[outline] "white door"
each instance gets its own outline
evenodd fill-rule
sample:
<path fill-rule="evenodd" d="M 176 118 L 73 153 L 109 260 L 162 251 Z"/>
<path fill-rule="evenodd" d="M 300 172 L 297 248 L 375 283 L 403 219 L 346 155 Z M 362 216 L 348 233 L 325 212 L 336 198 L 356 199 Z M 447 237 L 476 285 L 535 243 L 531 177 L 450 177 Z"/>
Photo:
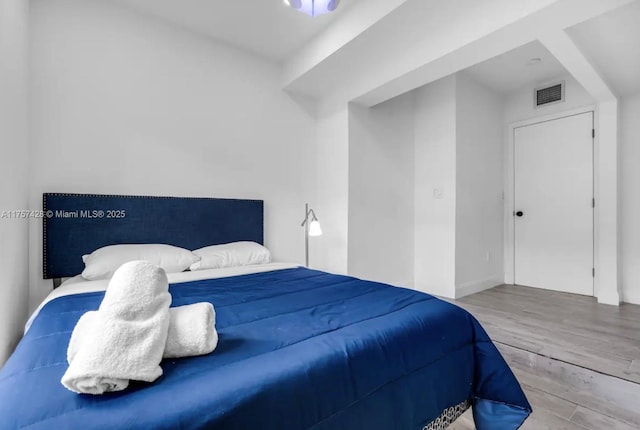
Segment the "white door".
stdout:
<path fill-rule="evenodd" d="M 517 128 L 514 131 L 514 220 L 515 284 L 586 295 L 593 295 L 593 196 L 593 113 L 589 112 Z"/>

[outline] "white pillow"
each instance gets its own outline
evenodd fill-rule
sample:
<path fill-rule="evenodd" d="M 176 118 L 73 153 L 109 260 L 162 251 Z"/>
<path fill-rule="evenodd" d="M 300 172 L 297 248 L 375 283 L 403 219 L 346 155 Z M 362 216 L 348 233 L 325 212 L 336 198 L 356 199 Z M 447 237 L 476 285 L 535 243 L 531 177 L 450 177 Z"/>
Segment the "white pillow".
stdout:
<path fill-rule="evenodd" d="M 201 258 L 199 262 L 192 263 L 189 269 L 193 271 L 198 270 L 232 267 L 259 264 L 265 264 L 271 262 L 271 255 L 269 250 L 256 242 L 242 241 L 225 244 L 209 246 L 193 251 L 193 253 Z"/>
<path fill-rule="evenodd" d="M 126 262 L 132 261 L 143 260 L 148 261 L 162 268 L 168 273 L 172 273 L 181 272 L 185 270 L 192 264 L 198 261 L 200 258 L 187 249 L 169 245 L 161 244 L 123 244 L 121 245 L 113 245 L 100 248 L 87 255 L 83 255 L 82 259 L 85 264 L 85 268 L 82 273 L 82 277 L 89 280 L 104 279 L 110 278 L 117 269 Z"/>

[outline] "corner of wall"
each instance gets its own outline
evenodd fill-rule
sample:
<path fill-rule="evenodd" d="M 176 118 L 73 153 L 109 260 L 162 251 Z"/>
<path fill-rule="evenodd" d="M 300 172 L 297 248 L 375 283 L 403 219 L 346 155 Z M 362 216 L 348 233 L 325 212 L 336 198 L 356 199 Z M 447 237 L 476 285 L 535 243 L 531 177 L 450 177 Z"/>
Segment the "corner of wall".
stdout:
<path fill-rule="evenodd" d="M 316 191 L 318 211 L 322 210 L 323 235 L 314 243 L 312 248 L 315 259 L 314 267 L 331 272 L 344 274 L 348 273 L 348 218 L 349 210 L 348 206 L 349 156 L 349 107 L 345 104 L 342 108 L 335 110 L 326 110 L 321 108 L 318 113 L 316 132 L 316 156 L 315 161 L 317 174 Z"/>
<path fill-rule="evenodd" d="M 11 215 L 15 211 L 28 210 L 29 177 L 27 171 L 29 141 L 28 86 L 29 67 L 28 58 L 29 4 L 23 0 L 0 0 L 0 63 L 0 107 L 0 118 L 4 121 L 0 129 L 0 210 L 4 214 L 0 219 L 0 367 L 5 362 L 20 338 L 23 324 L 26 320 L 29 294 L 28 275 L 28 218 Z"/>
<path fill-rule="evenodd" d="M 462 284 L 457 284 L 455 290 L 455 299 L 457 299 L 481 292 L 503 284 L 504 284 L 503 275 L 495 275 L 495 276 L 482 280 L 466 282 Z"/>
<path fill-rule="evenodd" d="M 456 256 L 455 273 L 456 284 L 455 297 L 471 294 L 503 283 L 504 275 L 504 204 L 503 200 L 504 182 L 504 141 L 503 100 L 501 96 L 464 73 L 456 73 L 456 194 L 455 249 Z"/>

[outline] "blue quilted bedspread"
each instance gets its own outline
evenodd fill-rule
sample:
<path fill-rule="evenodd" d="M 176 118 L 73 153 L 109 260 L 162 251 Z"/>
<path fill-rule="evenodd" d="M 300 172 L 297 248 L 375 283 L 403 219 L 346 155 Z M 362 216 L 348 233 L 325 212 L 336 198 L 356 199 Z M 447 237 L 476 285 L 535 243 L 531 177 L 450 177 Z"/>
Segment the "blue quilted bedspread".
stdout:
<path fill-rule="evenodd" d="M 153 384 L 134 383 L 127 391 L 100 396 L 80 395 L 67 391 L 59 382 L 67 367 L 66 350 L 73 327 L 84 312 L 97 309 L 105 293 L 87 293 L 59 298 L 47 303 L 0 373 L 0 429 L 269 429 L 280 430 L 317 429 L 379 429 L 383 430 L 439 428 L 439 423 L 456 414 L 455 406 L 471 402 L 478 430 L 517 429 L 532 411 L 517 381 L 477 321 L 465 311 L 453 305 L 419 292 L 301 268 L 171 285 L 172 307 L 209 300 L 217 311 L 218 347 L 211 355 L 162 361 L 164 375 Z"/>

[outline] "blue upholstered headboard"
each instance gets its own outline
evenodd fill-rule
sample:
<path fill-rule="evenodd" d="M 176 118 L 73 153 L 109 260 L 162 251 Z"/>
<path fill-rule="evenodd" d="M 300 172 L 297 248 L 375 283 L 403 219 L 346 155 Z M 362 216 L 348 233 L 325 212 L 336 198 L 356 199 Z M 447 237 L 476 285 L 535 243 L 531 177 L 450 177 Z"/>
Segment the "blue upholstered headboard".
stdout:
<path fill-rule="evenodd" d="M 191 250 L 206 246 L 244 240 L 257 242 L 263 244 L 263 200 L 253 200 L 104 195 L 44 193 L 43 198 L 43 279 L 70 277 L 81 273 L 84 267 L 81 257 L 103 246 L 118 244 L 162 243 L 178 246 Z"/>

